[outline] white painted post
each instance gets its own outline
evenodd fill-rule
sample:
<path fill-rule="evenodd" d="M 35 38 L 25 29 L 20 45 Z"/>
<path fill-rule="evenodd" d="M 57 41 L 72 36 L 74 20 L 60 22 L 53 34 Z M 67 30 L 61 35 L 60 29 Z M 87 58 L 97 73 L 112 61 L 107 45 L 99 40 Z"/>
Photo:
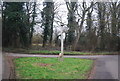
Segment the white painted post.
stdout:
<path fill-rule="evenodd" d="M 64 40 L 63 37 L 63 31 L 61 34 L 61 55 L 63 56 L 64 53 L 63 52 L 64 46 L 63 48 L 64 43 L 63 45 Z"/>
<path fill-rule="evenodd" d="M 64 50 L 64 43 L 65 35 L 62 34 L 65 34 L 63 28 L 61 28 L 60 36 L 61 34 L 60 38 L 61 42 L 61 53 L 59 55 L 60 58 L 59 59 L 61 62 L 63 60 Z M 61 25 L 62 27 L 64 26 L 62 25 Z"/>

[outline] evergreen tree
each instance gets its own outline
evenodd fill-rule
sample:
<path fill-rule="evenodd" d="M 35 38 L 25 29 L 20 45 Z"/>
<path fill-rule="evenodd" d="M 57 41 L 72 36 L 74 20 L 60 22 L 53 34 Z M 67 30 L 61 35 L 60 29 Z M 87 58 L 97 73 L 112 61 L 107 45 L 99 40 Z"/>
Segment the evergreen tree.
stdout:
<path fill-rule="evenodd" d="M 28 32 L 24 22 L 25 20 L 25 15 L 26 17 L 24 10 L 24 6 L 23 8 L 24 3 L 22 2 L 4 2 L 3 5 L 3 10 L 2 8 L 3 12 L 2 14 L 3 20 L 2 19 L 3 26 L 2 31 L 3 31 L 2 33 L 3 37 L 2 35 L 3 43 L 2 42 L 3 46 L 7 46 L 8 48 L 8 46 L 17 47 L 26 46 L 28 45 L 28 41 L 27 34 Z"/>
<path fill-rule="evenodd" d="M 42 13 L 41 11 L 42 17 L 42 22 L 43 20 L 42 25 L 43 29 L 44 27 L 43 38 L 43 48 L 46 44 L 48 40 L 50 44 L 51 43 L 52 43 L 53 27 L 53 23 L 54 15 L 54 6 L 53 2 L 44 2 L 43 5 L 44 7 Z"/>

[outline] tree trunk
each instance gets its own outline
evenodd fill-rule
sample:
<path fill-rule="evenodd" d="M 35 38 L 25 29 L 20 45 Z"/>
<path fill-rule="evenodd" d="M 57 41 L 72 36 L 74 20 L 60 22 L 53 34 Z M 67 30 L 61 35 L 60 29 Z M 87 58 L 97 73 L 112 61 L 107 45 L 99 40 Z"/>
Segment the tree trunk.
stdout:
<path fill-rule="evenodd" d="M 80 39 L 81 31 L 82 30 L 84 21 L 85 15 L 86 12 L 83 12 L 81 23 L 78 29 L 77 29 L 79 32 L 76 38 L 74 44 L 73 49 L 75 52 L 79 39 Z"/>

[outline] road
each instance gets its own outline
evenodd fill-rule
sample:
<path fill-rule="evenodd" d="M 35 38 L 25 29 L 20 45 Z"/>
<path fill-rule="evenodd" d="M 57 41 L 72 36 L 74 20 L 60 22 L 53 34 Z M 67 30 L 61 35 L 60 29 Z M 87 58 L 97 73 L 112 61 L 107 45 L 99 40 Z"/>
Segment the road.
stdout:
<path fill-rule="evenodd" d="M 114 56 L 107 56 L 107 58 L 100 58 L 96 59 L 96 64 L 95 68 L 96 70 L 93 78 L 96 79 L 118 79 L 118 56 L 116 55 Z"/>
<path fill-rule="evenodd" d="M 92 76 L 92 79 L 118 79 L 118 55 L 99 55 L 89 56 L 91 55 L 87 56 L 82 56 L 80 55 L 78 56 L 79 55 L 75 56 L 71 55 L 73 56 L 69 55 L 64 55 L 65 58 L 74 58 L 89 59 L 95 59 L 96 61 L 95 66 L 95 70 Z M 33 55 L 29 54 L 31 55 L 25 54 L 17 54 L 9 53 L 5 53 L 4 55 L 16 57 L 58 57 L 58 55 Z M 6 77 L 3 78 L 5 78 L 7 77 L 4 75 L 2 75 Z"/>

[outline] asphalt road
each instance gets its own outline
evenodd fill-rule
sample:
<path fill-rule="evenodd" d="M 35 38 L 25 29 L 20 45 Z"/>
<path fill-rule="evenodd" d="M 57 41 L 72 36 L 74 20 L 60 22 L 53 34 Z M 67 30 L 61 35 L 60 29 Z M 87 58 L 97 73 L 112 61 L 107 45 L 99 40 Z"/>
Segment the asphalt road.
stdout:
<path fill-rule="evenodd" d="M 100 58 L 96 59 L 96 63 L 95 70 L 96 68 L 93 78 L 96 79 L 118 79 L 118 56 L 116 55 L 112 55 L 114 56 L 107 56 L 107 58 Z"/>
<path fill-rule="evenodd" d="M 76 55 L 78 56 L 65 55 L 64 57 L 67 58 L 74 58 L 89 59 L 95 59 L 96 60 L 94 74 L 93 72 L 92 79 L 118 79 L 118 55 L 99 55 L 89 56 L 91 55 L 87 56 L 80 56 Z M 21 54 L 6 53 L 4 55 L 16 57 L 58 57 L 58 55 L 35 55 Z M 8 70 L 6 70 L 5 69 L 3 76 L 4 79 L 8 78 L 7 77 L 8 72 L 6 75 L 6 71 Z M 7 69 L 7 67 L 7 66 L 4 67 Z M 7 65 L 9 64 L 4 64 Z"/>

